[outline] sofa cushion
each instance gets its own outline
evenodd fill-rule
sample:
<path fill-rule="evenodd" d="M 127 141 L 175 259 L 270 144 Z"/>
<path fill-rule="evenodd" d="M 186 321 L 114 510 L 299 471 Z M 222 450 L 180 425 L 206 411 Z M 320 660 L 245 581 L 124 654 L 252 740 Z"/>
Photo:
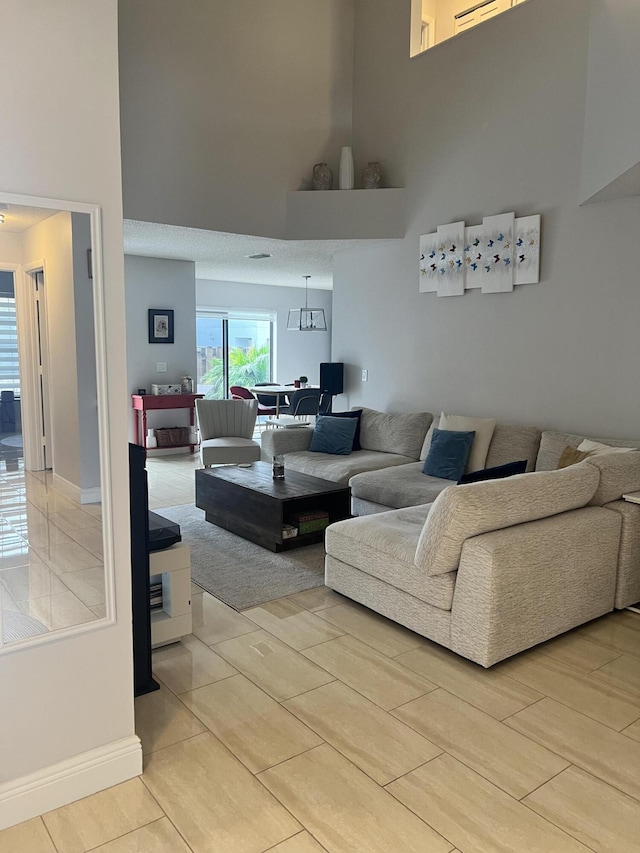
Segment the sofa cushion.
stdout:
<path fill-rule="evenodd" d="M 362 408 L 360 442 L 363 450 L 367 450 L 390 453 L 410 457 L 412 461 L 418 460 L 423 442 L 427 431 L 433 419 L 431 413 L 390 414 L 366 408 Z"/>
<path fill-rule="evenodd" d="M 458 485 L 461 485 L 489 480 L 501 479 L 519 474 L 525 473 L 527 464 L 526 460 L 511 462 L 506 464 L 464 474 L 458 479 Z"/>
<path fill-rule="evenodd" d="M 404 508 L 432 502 L 442 490 L 453 485 L 451 480 L 428 476 L 423 473 L 423 462 L 414 463 L 358 474 L 349 480 L 353 497 L 389 508 Z"/>
<path fill-rule="evenodd" d="M 416 551 L 415 562 L 432 576 L 454 571 L 458 568 L 462 547 L 466 539 L 484 533 L 543 518 L 585 506 L 595 494 L 600 479 L 598 469 L 587 461 L 564 469 L 518 475 L 505 479 L 463 485 L 443 491 L 435 501 L 424 526 Z"/>
<path fill-rule="evenodd" d="M 348 455 L 352 452 L 354 436 L 356 431 L 357 421 L 352 418 L 346 419 L 324 416 L 317 419 L 309 448 L 310 452 L 329 454 Z"/>
<path fill-rule="evenodd" d="M 568 445 L 567 445 L 562 452 L 558 461 L 557 467 L 558 469 L 567 467 L 585 460 L 587 458 L 592 454 L 588 451 L 581 451 Z"/>
<path fill-rule="evenodd" d="M 599 455 L 617 453 L 627 453 L 631 452 L 636 448 L 621 446 L 615 446 L 602 443 L 589 439 L 584 439 L 577 448 L 579 452 L 584 452 L 593 455 Z"/>
<path fill-rule="evenodd" d="M 365 471 L 375 471 L 383 468 L 395 466 L 403 466 L 414 461 L 412 458 L 395 454 L 362 450 L 353 452 L 347 456 L 328 454 L 321 454 L 304 451 L 290 453 L 286 454 L 286 468 L 323 479 L 346 485 L 352 476 Z"/>
<path fill-rule="evenodd" d="M 362 412 L 362 409 L 355 409 L 345 412 L 331 412 L 326 415 L 320 415 L 319 417 L 329 416 L 333 418 L 344 418 L 356 420 L 356 428 L 352 444 L 352 450 L 356 451 L 361 450 L 360 437 L 360 424 Z"/>
<path fill-rule="evenodd" d="M 492 419 L 476 418 L 449 414 L 442 411 L 439 423 L 439 429 L 467 432 L 473 431 L 475 434 L 470 454 L 464 471 L 470 472 L 484 469 L 489 446 L 496 426 L 496 421 Z"/>
<path fill-rule="evenodd" d="M 528 459 L 527 471 L 534 470 L 540 442 L 541 431 L 533 426 L 497 423 L 489 447 L 485 464 L 487 468 L 498 466 L 515 460 Z M 420 459 L 425 460 L 430 446 L 433 429 L 439 427 L 440 418 L 436 417 L 428 431 L 420 455 Z"/>
<path fill-rule="evenodd" d="M 640 452 L 632 451 L 628 453 L 615 453 L 590 456 L 584 463 L 594 466 L 598 470 L 599 476 L 599 483 L 595 493 L 589 502 L 590 505 L 599 506 L 618 500 L 626 493 L 640 490 Z"/>
<path fill-rule="evenodd" d="M 541 436 L 540 444 L 535 467 L 535 471 L 549 471 L 557 468 L 561 454 L 567 445 L 577 449 L 586 437 L 582 435 L 570 434 L 554 431 L 544 431 Z M 619 447 L 628 447 L 634 449 L 640 449 L 640 440 L 626 440 L 597 438 L 596 441 L 603 444 Z"/>
<path fill-rule="evenodd" d="M 449 610 L 452 604 L 455 581 L 455 572 L 432 578 L 414 564 L 415 550 L 431 504 L 420 506 L 352 519 L 330 525 L 326 532 L 326 551 L 328 555 L 356 568 L 441 609 Z"/>
<path fill-rule="evenodd" d="M 465 432 L 456 430 L 434 429 L 430 449 L 424 464 L 424 473 L 431 476 L 457 481 L 465 470 L 475 436 L 475 431 L 469 431 Z"/>

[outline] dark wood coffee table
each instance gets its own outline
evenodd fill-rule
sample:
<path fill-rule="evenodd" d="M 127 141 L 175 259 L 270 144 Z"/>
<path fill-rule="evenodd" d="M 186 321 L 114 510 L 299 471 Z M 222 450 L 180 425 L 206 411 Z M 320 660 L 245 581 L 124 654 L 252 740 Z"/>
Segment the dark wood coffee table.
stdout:
<path fill-rule="evenodd" d="M 224 466 L 195 470 L 195 505 L 205 511 L 206 520 L 272 551 L 278 552 L 324 541 L 324 530 L 282 539 L 283 524 L 289 523 L 293 513 L 321 510 L 328 512 L 330 523 L 350 517 L 350 487 L 285 469 L 285 480 L 273 480 L 271 464 L 256 462 L 249 467 Z"/>

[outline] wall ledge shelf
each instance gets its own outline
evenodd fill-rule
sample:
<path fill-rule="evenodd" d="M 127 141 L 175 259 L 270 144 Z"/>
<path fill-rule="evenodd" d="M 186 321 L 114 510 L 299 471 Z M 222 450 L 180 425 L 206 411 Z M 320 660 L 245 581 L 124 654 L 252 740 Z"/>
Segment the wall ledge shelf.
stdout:
<path fill-rule="evenodd" d="M 405 190 L 401 188 L 379 188 L 379 189 L 357 190 L 295 191 L 287 193 L 286 218 L 287 239 L 309 240 L 352 239 L 392 239 L 403 238 L 406 233 L 406 213 Z"/>

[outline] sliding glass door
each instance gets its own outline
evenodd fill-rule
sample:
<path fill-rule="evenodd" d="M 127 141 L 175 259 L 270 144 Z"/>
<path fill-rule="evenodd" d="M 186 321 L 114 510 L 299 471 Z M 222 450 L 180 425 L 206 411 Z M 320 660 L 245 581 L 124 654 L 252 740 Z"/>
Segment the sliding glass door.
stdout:
<path fill-rule="evenodd" d="M 199 309 L 196 319 L 197 367 L 197 393 L 204 393 L 207 398 L 221 399 L 229 396 L 229 388 L 234 385 L 250 388 L 261 382 L 271 382 L 273 375 L 273 346 L 275 322 L 275 313 L 261 310 L 227 310 Z"/>

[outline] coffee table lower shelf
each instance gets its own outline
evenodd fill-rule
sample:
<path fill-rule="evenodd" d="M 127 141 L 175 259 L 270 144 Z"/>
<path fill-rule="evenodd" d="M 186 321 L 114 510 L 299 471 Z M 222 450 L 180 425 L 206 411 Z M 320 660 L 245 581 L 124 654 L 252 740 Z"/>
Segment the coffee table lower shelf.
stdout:
<path fill-rule="evenodd" d="M 351 517 L 349 487 L 294 472 L 287 472 L 285 480 L 273 481 L 270 465 L 258 461 L 247 468 L 228 466 L 196 470 L 196 506 L 204 510 L 206 520 L 274 552 L 282 552 L 324 541 L 324 529 L 283 539 L 282 534 L 283 525 L 289 523 L 295 514 L 316 510 L 327 511 L 330 523 Z"/>

